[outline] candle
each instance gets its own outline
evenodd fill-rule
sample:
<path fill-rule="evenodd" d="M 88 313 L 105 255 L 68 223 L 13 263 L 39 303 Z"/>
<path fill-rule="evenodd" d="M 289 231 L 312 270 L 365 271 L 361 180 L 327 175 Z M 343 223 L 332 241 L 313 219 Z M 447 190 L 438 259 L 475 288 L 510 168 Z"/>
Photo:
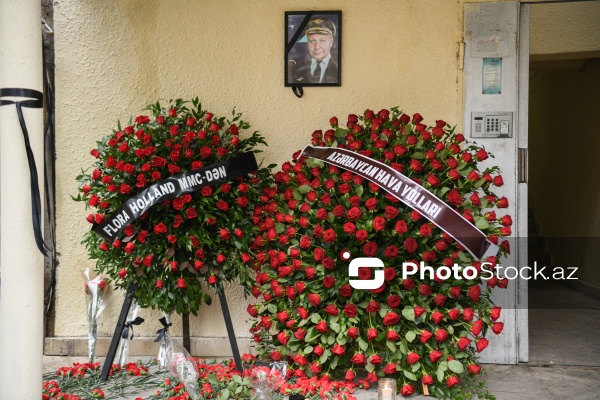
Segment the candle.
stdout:
<path fill-rule="evenodd" d="M 397 392 L 396 380 L 391 378 L 382 378 L 378 380 L 378 400 L 396 400 L 396 390 Z"/>

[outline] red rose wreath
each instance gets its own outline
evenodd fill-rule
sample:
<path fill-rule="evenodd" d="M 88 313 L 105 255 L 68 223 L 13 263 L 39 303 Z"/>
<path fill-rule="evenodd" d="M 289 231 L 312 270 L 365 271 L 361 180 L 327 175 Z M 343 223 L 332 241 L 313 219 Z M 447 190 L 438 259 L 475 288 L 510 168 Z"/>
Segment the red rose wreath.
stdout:
<path fill-rule="evenodd" d="M 496 265 L 497 257 L 509 252 L 508 242 L 501 237 L 510 235 L 511 217 L 496 214 L 508 206 L 506 198 L 497 198 L 491 190 L 503 183 L 497 167 L 480 170 L 478 164 L 490 156 L 483 148 L 467 144 L 463 136 L 439 119 L 434 126 L 425 126 L 419 113 L 411 117 L 394 108 L 376 113 L 368 109 L 362 116 L 350 115 L 344 127 L 335 116 L 330 120 L 331 130 L 313 132 L 312 145 L 348 149 L 382 162 L 423 186 L 482 231 L 488 240 L 499 245 L 498 254 L 476 261 L 460 244 L 434 224 L 375 184 L 356 174 L 313 158 L 301 157 L 299 151 L 276 175 L 278 211 L 261 214 L 264 210 L 258 207 L 255 221 L 262 232 L 253 243 L 259 263 L 252 292 L 259 302 L 248 307 L 249 314 L 256 319 L 251 330 L 261 355 L 290 362 L 289 376 L 339 376 L 354 382 L 357 369 L 366 369 L 369 382 L 384 377 L 396 378 L 402 395 L 425 392 L 438 397 L 461 398 L 472 391 L 487 397 L 485 386 L 474 384 L 474 375 L 481 373 L 476 354 L 487 348 L 488 340 L 484 336 L 490 331 L 501 333 L 500 310 L 490 302 L 492 287 L 506 288 L 506 279 L 483 280 L 480 274 L 469 280 L 443 279 L 439 277 L 420 279 L 418 274 L 401 279 L 402 263 L 423 261 L 430 266 L 474 266 L 480 273 L 482 260 Z M 353 257 L 378 257 L 384 262 L 385 282 L 379 289 L 357 290 L 349 286 L 347 251 Z M 359 268 L 359 279 L 371 279 L 373 268 Z"/>
<path fill-rule="evenodd" d="M 118 223 L 122 231 L 119 235 L 107 228 L 106 232 L 113 235 L 109 240 L 91 231 L 85 235 L 84 243 L 99 272 L 107 273 L 121 288 L 136 283 L 135 297 L 142 307 L 157 307 L 165 312 L 196 313 L 202 300 L 209 304 L 212 300 L 200 283 L 205 279 L 210 287 L 218 286 L 220 281 L 236 280 L 246 284 L 250 279 L 247 266 L 253 258 L 250 245 L 253 240 L 252 212 L 255 204 L 264 204 L 264 209 L 269 210 L 271 178 L 270 166 L 212 186 L 203 186 L 197 190 L 161 202 L 149 208 L 136 219 Z M 191 171 L 230 161 L 244 153 L 257 153 L 256 146 L 265 142 L 257 132 L 247 135 L 243 132 L 251 127 L 234 111 L 230 120 L 218 117 L 202 109 L 197 98 L 190 103 L 180 100 L 172 101 L 164 108 L 158 102 L 146 108 L 150 115 L 139 116 L 103 139 L 91 153 L 95 160 L 91 173 L 83 173 L 76 178 L 80 183 L 80 193 L 74 200 L 83 201 L 92 212 L 87 217 L 89 224 L 102 224 L 128 200 L 167 178 Z M 143 199 L 131 208 L 137 211 L 144 206 Z M 161 189 L 169 190 L 169 185 L 158 186 L 157 197 Z M 205 171 L 204 182 L 214 176 Z"/>

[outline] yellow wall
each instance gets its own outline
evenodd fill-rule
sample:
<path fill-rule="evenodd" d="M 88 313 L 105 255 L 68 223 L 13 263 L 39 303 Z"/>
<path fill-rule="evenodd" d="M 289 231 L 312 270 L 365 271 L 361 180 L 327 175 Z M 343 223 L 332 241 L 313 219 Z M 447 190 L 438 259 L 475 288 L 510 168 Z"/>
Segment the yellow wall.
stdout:
<path fill-rule="evenodd" d="M 600 30 L 598 26 L 600 19 L 600 1 L 579 1 L 581 2 L 546 4 L 531 4 L 530 30 L 532 34 L 530 40 L 530 53 L 533 60 L 577 58 L 600 57 Z"/>
<path fill-rule="evenodd" d="M 458 60 L 459 44 L 462 40 L 463 3 L 474 1 L 420 0 L 313 0 L 303 1 L 281 0 L 170 0 L 63 0 L 54 4 L 56 65 L 56 167 L 58 267 L 53 335 L 84 337 L 87 333 L 82 270 L 91 264 L 80 242 L 89 225 L 84 218 L 86 214 L 81 204 L 70 201 L 77 187 L 74 177 L 92 161 L 89 152 L 95 142 L 115 128 L 117 119 L 125 120 L 156 99 L 200 97 L 205 107 L 216 114 L 225 115 L 235 106 L 271 144 L 264 154 L 265 161 L 280 164 L 307 143 L 313 130 L 326 128 L 330 116 L 361 112 L 366 108 L 403 107 L 407 113 L 421 112 L 429 124 L 439 119 L 462 124 L 462 78 Z M 296 98 L 290 88 L 283 87 L 284 10 L 343 10 L 342 87 L 306 88 L 303 99 Z M 221 337 L 226 335 L 218 303 L 209 308 L 203 308 L 198 319 L 192 318 L 192 336 Z M 238 336 L 248 336 L 244 301 L 239 288 L 229 288 L 229 302 Z M 106 337 L 112 333 L 122 299 L 122 293 L 112 293 L 99 334 Z M 158 328 L 157 315 L 145 312 L 143 316 L 151 321 L 136 329 L 136 334 L 150 335 Z M 174 335 L 180 334 L 179 318 L 175 318 Z"/>
<path fill-rule="evenodd" d="M 555 266 L 580 268 L 578 278 L 600 288 L 600 273 L 597 267 L 597 261 L 600 257 L 600 191 L 598 175 L 598 161 L 600 154 L 600 128 L 597 122 L 600 105 L 600 59 L 588 63 L 584 70 L 533 71 L 531 75 L 530 98 L 530 201 L 540 228 L 541 235 L 547 239 L 547 247 Z"/>
<path fill-rule="evenodd" d="M 125 119 L 156 99 L 199 96 L 210 111 L 224 116 L 235 106 L 267 139 L 269 147 L 264 154 L 266 160 L 279 165 L 307 143 L 313 130 L 327 127 L 330 116 L 361 112 L 368 108 L 378 109 L 399 105 L 409 113 L 420 112 L 430 124 L 439 119 L 458 122 L 462 111 L 457 57 L 462 31 L 462 3 L 436 0 L 315 1 L 247 0 L 209 1 L 65 0 L 55 4 L 56 68 L 56 141 L 57 239 L 60 256 L 57 278 L 54 336 L 83 336 L 87 334 L 82 270 L 90 264 L 80 240 L 89 227 L 82 204 L 70 200 L 77 187 L 74 176 L 92 161 L 89 152 L 95 141 L 111 131 L 118 119 Z M 331 88 L 306 88 L 303 99 L 296 98 L 290 88 L 283 87 L 284 10 L 341 9 L 343 13 L 342 86 Z M 226 336 L 218 303 L 210 308 L 201 310 L 201 318 L 192 320 L 192 336 Z M 244 301 L 239 290 L 231 290 L 229 300 L 238 336 L 248 336 Z M 105 311 L 100 336 L 112 334 L 122 297 L 115 292 L 110 307 Z M 153 320 L 136 329 L 136 333 L 151 334 L 158 326 L 155 314 Z"/>

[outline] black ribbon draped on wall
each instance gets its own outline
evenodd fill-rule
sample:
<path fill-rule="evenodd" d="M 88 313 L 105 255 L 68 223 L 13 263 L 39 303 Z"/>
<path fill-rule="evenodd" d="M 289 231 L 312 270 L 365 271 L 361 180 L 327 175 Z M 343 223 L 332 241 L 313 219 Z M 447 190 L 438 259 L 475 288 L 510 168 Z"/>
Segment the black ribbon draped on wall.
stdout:
<path fill-rule="evenodd" d="M 43 94 L 35 90 L 19 88 L 2 88 L 0 91 L 0 106 L 15 104 L 24 140 L 25 149 L 29 166 L 31 195 L 33 228 L 36 244 L 39 250 L 44 256 L 48 257 L 49 250 L 44 241 L 42 232 L 41 202 L 38 181 L 38 176 L 36 164 L 33 152 L 31 148 L 28 132 L 23 114 L 22 108 L 43 108 Z M 27 100 L 18 101 L 6 99 L 4 97 L 18 97 L 27 98 Z"/>

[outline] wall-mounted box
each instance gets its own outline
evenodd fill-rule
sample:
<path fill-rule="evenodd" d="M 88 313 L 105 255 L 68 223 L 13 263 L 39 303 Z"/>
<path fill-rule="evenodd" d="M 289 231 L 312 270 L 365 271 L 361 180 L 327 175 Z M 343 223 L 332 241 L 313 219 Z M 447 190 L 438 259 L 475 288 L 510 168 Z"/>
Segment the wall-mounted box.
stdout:
<path fill-rule="evenodd" d="M 471 138 L 513 138 L 513 112 L 472 112 L 471 123 Z"/>

